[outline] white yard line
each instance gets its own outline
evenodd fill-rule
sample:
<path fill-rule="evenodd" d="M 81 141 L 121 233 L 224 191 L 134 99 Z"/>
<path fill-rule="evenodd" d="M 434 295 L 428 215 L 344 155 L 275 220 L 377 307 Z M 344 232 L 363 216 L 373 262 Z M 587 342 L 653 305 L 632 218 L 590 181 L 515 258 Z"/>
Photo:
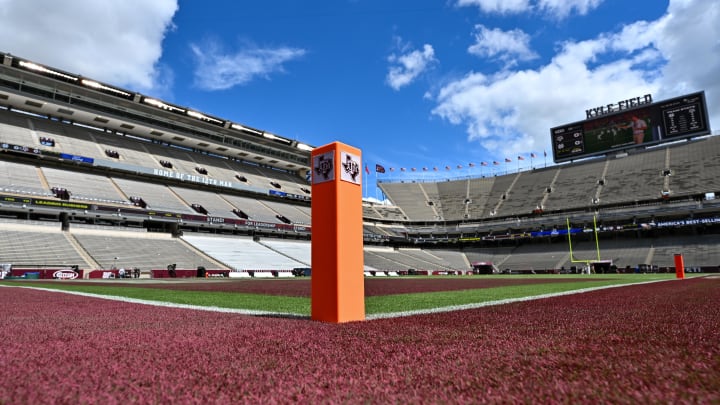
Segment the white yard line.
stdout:
<path fill-rule="evenodd" d="M 372 314 L 366 316 L 367 320 L 394 318 L 429 314 L 440 313 L 481 308 L 491 306 L 549 298 L 590 292 L 605 289 L 660 282 L 672 280 L 652 280 L 633 283 L 594 287 L 554 293 L 550 293 L 524 297 L 503 299 L 478 303 L 441 307 L 418 310 L 388 313 Z"/>
<path fill-rule="evenodd" d="M 308 318 L 301 314 L 242 309 L 225 308 L 212 306 L 202 306 L 140 299 L 131 298 L 119 296 L 105 295 L 90 293 L 38 287 L 26 286 L 22 286 L 0 285 L 0 287 L 6 287 L 23 288 L 51 292 L 63 293 L 81 296 L 131 303 L 163 307 L 226 313 L 231 313 L 256 316 L 290 317 Z"/>
<path fill-rule="evenodd" d="M 674 281 L 674 279 L 656 280 L 586 288 L 568 291 L 515 298 L 504 299 L 477 303 L 398 312 L 373 314 L 366 315 L 366 320 L 386 319 L 466 310 L 513 303 L 584 293 L 605 289 L 669 281 Z M 268 311 L 226 308 L 210 306 L 203 306 L 138 299 L 119 296 L 105 295 L 38 287 L 22 286 L 0 285 L 0 287 L 6 287 L 25 288 L 43 291 L 63 293 L 95 298 L 161 307 L 185 309 L 256 316 L 279 317 L 309 319 L 309 316 L 295 313 L 287 313 Z"/>

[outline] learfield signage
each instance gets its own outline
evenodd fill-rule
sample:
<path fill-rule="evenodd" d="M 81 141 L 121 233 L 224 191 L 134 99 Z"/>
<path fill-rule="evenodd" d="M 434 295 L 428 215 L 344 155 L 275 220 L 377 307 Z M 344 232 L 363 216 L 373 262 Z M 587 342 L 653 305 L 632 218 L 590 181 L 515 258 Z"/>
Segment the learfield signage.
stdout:
<path fill-rule="evenodd" d="M 72 270 L 68 269 L 64 269 L 62 270 L 58 270 L 53 273 L 53 278 L 58 279 L 64 279 L 69 280 L 78 278 L 78 273 Z"/>

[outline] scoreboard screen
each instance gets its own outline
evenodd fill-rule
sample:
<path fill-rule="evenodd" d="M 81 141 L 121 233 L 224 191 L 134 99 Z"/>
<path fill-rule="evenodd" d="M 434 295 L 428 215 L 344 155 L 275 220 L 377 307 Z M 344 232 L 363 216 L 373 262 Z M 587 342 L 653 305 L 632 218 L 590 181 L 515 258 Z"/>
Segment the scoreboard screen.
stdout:
<path fill-rule="evenodd" d="M 680 97 L 643 105 L 636 108 L 623 110 L 578 122 L 557 127 L 550 129 L 554 162 L 567 161 L 645 145 L 655 144 L 678 139 L 709 134 L 710 130 L 704 92 L 699 92 Z"/>

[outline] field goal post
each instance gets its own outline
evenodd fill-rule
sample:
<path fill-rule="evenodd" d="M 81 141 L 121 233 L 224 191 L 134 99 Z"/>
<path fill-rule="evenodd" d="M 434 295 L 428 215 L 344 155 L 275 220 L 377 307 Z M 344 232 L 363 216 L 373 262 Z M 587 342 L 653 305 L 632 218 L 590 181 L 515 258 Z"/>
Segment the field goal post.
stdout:
<path fill-rule="evenodd" d="M 571 263 L 585 263 L 584 271 L 586 268 L 589 275 L 592 263 L 602 262 L 600 254 L 598 234 L 596 221 L 596 217 L 594 214 L 593 219 L 593 230 L 595 243 L 595 247 L 597 258 L 595 259 L 576 259 L 573 252 L 571 236 L 571 229 L 569 221 L 569 217 L 566 217 L 567 233 L 570 259 Z"/>

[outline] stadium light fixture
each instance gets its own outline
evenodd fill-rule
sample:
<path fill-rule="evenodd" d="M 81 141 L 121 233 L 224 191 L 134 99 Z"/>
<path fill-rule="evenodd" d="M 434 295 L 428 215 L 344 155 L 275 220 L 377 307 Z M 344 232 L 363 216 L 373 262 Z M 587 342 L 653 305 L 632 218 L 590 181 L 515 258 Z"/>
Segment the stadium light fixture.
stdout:
<path fill-rule="evenodd" d="M 146 104 L 162 109 L 175 112 L 185 113 L 187 111 L 186 110 L 167 104 L 159 100 L 154 99 L 145 97 L 142 101 Z"/>
<path fill-rule="evenodd" d="M 267 132 L 263 132 L 263 137 L 269 139 L 273 140 L 278 139 L 277 136 L 271 133 Z"/>
<path fill-rule="evenodd" d="M 232 125 L 231 123 L 231 128 L 241 131 L 251 133 L 259 136 L 262 135 L 262 132 L 254 129 L 242 126 L 243 125 L 233 123 Z"/>
<path fill-rule="evenodd" d="M 107 86 L 95 81 L 86 79 L 82 79 L 81 84 L 95 89 L 102 90 L 114 93 L 126 97 L 130 97 L 131 95 L 130 93 L 122 91 L 118 89 Z"/>
<path fill-rule="evenodd" d="M 49 69 L 43 66 L 30 62 L 24 61 L 20 61 L 19 64 L 22 67 L 29 70 L 51 75 L 60 77 L 67 80 L 77 81 L 79 78 Z"/>
<path fill-rule="evenodd" d="M 312 151 L 314 148 L 311 146 L 307 145 L 303 143 L 298 143 L 296 147 L 301 150 L 306 151 Z"/>
<path fill-rule="evenodd" d="M 219 124 L 223 124 L 223 121 L 218 120 L 214 118 L 209 117 L 201 113 L 195 111 L 189 110 L 187 110 L 186 114 L 192 117 L 200 120 L 214 123 Z"/>

